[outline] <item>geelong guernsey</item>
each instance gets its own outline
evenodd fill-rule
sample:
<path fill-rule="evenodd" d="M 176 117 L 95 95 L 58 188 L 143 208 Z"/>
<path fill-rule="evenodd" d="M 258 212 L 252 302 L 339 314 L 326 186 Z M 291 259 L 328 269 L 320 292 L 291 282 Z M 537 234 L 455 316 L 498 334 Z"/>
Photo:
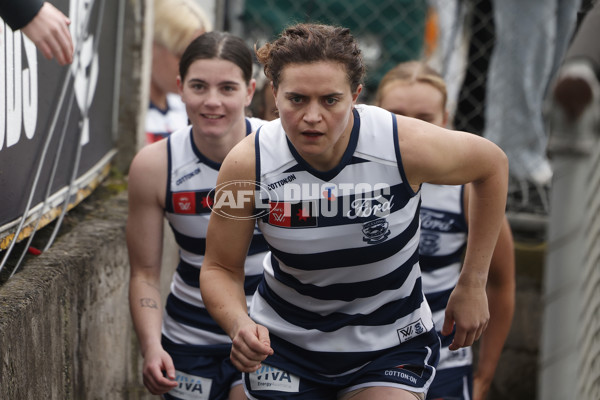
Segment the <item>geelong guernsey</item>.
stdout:
<path fill-rule="evenodd" d="M 160 140 L 166 137 L 173 132 L 188 125 L 188 118 L 185 106 L 178 94 L 168 93 L 166 97 L 167 106 L 164 110 L 159 108 L 151 102 L 146 114 L 146 139 L 147 143 L 152 143 Z"/>
<path fill-rule="evenodd" d="M 272 251 L 272 257 L 266 259 L 264 277 L 253 299 L 251 317 L 258 323 L 268 326 L 274 350 L 318 373 L 329 375 L 341 375 L 356 369 L 393 347 L 402 344 L 410 345 L 411 339 L 433 328 L 431 313 L 421 291 L 421 277 L 418 259 L 420 194 L 414 192 L 406 180 L 401 161 L 395 117 L 391 113 L 373 106 L 357 105 L 354 111 L 354 125 L 348 147 L 339 165 L 328 172 L 319 172 L 306 163 L 289 142 L 279 120 L 262 125 L 256 136 L 256 175 L 261 188 L 262 208 L 270 212 L 259 219 L 259 226 Z"/>
<path fill-rule="evenodd" d="M 206 244 L 206 233 L 211 209 L 212 199 L 209 194 L 216 184 L 220 164 L 210 161 L 197 149 L 193 142 L 191 127 L 186 127 L 175 132 L 168 137 L 168 165 L 169 171 L 167 187 L 165 215 L 172 229 L 179 248 L 180 261 L 171 284 L 171 292 L 167 298 L 166 311 L 163 321 L 162 333 L 173 342 L 183 344 L 208 345 L 231 344 L 230 339 L 210 316 L 204 306 L 199 287 L 199 275 L 204 256 Z M 260 233 L 256 228 L 245 266 L 245 288 L 248 304 L 262 276 L 263 268 L 262 264 L 268 247 Z M 265 121 L 255 118 L 246 118 L 247 135 L 256 129 Z"/>
<path fill-rule="evenodd" d="M 420 258 L 422 273 L 423 290 L 433 313 L 433 319 L 441 341 L 440 361 L 438 365 L 438 370 L 464 366 L 472 364 L 472 352 L 470 347 L 460 349 L 452 352 L 448 348 L 455 335 L 443 336 L 439 333 L 443 327 L 445 309 L 450 295 L 457 283 L 461 268 L 463 253 L 466 247 L 467 233 L 467 224 L 464 211 L 463 200 L 464 186 L 455 186 L 423 184 L 421 190 L 422 203 L 421 208 L 421 227 Z"/>

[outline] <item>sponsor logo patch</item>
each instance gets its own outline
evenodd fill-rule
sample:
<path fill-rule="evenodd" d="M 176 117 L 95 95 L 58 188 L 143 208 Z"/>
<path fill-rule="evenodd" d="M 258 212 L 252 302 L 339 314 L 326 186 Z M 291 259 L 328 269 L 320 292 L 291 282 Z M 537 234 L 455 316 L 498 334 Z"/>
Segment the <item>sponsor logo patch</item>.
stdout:
<path fill-rule="evenodd" d="M 263 390 L 278 391 L 292 393 L 297 393 L 299 390 L 299 384 L 300 380 L 298 376 L 289 373 L 280 369 L 264 364 L 263 363 L 261 368 L 253 373 L 249 373 L 250 386 L 251 390 Z"/>
<path fill-rule="evenodd" d="M 420 319 L 404 327 L 397 330 L 398 335 L 401 343 L 411 339 L 425 332 L 425 329 L 421 319 Z"/>
<path fill-rule="evenodd" d="M 172 193 L 172 203 L 174 212 L 178 214 L 204 214 L 210 212 L 213 201 L 212 197 L 210 197 L 210 193 L 206 191 L 201 191 L 197 192 L 193 191 L 185 191 L 179 192 Z"/>
<path fill-rule="evenodd" d="M 418 385 L 418 380 L 423 377 L 424 370 L 424 366 L 407 364 L 403 364 L 395 367 L 394 369 L 384 371 L 385 376 L 389 376 L 397 378 L 403 380 L 412 385 Z"/>
<path fill-rule="evenodd" d="M 455 219 L 451 216 L 446 215 L 443 213 L 437 212 L 422 207 L 421 212 L 421 228 L 424 230 L 442 232 L 452 232 Z"/>
<path fill-rule="evenodd" d="M 269 224 L 274 226 L 295 228 L 298 227 L 317 227 L 317 219 L 314 215 L 314 202 L 308 202 L 290 203 L 288 202 L 270 202 L 269 220 Z"/>
<path fill-rule="evenodd" d="M 179 214 L 194 214 L 196 211 L 196 199 L 195 192 L 179 192 L 171 194 L 172 196 L 174 211 Z"/>
<path fill-rule="evenodd" d="M 294 174 L 291 174 L 280 180 L 270 183 L 267 186 L 268 190 L 271 191 L 276 189 L 282 187 L 288 183 L 292 182 L 297 179 L 296 178 Z"/>
<path fill-rule="evenodd" d="M 178 186 L 191 179 L 196 175 L 198 175 L 200 172 L 200 168 L 197 167 L 197 168 L 181 177 L 182 178 L 177 179 L 176 184 Z"/>
<path fill-rule="evenodd" d="M 208 400 L 212 384 L 212 379 L 205 378 L 187 374 L 176 370 L 176 381 L 179 385 L 168 392 L 171 395 L 182 400 Z"/>

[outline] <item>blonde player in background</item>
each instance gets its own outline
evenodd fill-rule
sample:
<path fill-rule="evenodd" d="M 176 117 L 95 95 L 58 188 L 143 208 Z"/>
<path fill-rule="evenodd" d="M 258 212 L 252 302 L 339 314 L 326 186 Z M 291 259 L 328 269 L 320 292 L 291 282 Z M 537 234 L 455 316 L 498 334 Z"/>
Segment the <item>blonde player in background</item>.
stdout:
<path fill-rule="evenodd" d="M 420 261 L 424 293 L 433 313 L 433 317 L 442 345 L 436 376 L 426 399 L 484 400 L 487 396 L 502 349 L 510 328 L 514 310 L 515 294 L 515 267 L 513 238 L 507 218 L 503 223 L 491 261 L 487 285 L 488 302 L 490 310 L 490 322 L 479 343 L 479 354 L 477 369 L 473 372 L 471 347 L 465 347 L 452 352 L 448 347 L 455 336 L 444 323 L 446 306 L 450 295 L 459 279 L 464 249 L 467 243 L 469 222 L 469 199 L 472 185 L 433 185 L 425 182 L 421 188 L 421 222 Z M 443 127 L 447 125 L 446 99 L 446 86 L 440 74 L 422 62 L 412 61 L 400 64 L 386 73 L 379 84 L 375 99 L 376 105 L 396 114 L 419 119 Z"/>

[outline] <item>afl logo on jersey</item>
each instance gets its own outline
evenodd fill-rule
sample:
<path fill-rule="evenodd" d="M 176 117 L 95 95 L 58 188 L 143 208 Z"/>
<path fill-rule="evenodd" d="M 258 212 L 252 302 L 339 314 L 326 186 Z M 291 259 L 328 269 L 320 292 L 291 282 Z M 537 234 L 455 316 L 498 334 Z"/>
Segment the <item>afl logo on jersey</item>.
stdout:
<path fill-rule="evenodd" d="M 364 223 L 363 226 L 362 231 L 364 235 L 363 240 L 369 244 L 373 244 L 381 242 L 385 240 L 390 235 L 389 224 L 384 218 L 380 218 L 375 220 Z"/>

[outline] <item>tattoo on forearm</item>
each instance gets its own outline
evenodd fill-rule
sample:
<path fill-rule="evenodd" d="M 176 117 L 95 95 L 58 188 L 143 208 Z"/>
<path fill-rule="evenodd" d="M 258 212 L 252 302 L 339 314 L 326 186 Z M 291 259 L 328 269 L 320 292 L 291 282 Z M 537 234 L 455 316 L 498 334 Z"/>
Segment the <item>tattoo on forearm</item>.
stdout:
<path fill-rule="evenodd" d="M 141 307 L 151 308 L 158 309 L 158 308 L 157 304 L 155 300 L 151 298 L 142 298 L 141 297 L 140 302 Z"/>

